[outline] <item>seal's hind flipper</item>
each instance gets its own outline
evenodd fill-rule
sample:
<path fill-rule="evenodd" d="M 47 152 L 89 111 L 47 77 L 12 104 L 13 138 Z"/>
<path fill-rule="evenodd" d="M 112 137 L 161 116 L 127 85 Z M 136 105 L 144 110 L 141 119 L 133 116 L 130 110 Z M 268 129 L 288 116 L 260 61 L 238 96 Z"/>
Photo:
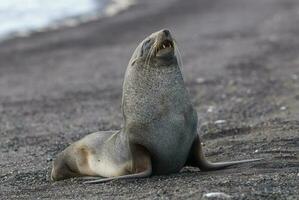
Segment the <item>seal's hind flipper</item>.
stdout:
<path fill-rule="evenodd" d="M 98 179 L 102 178 L 106 178 L 102 176 L 83 176 L 81 177 L 76 178 L 79 180 L 84 180 L 85 181 Z"/>
<path fill-rule="evenodd" d="M 150 176 L 152 172 L 151 168 L 150 168 L 145 171 L 138 173 L 134 174 L 130 174 L 116 177 L 105 178 L 92 180 L 83 182 L 85 184 L 93 184 L 102 183 L 114 180 L 124 179 L 139 178 L 143 178 L 148 177 Z"/>
<path fill-rule="evenodd" d="M 263 158 L 256 159 L 252 159 L 236 161 L 220 162 L 216 163 L 212 163 L 205 158 L 202 147 L 201 142 L 199 137 L 198 135 L 193 143 L 188 159 L 186 165 L 189 166 L 197 167 L 202 171 L 207 171 L 223 169 L 224 168 L 238 164 L 239 164 L 258 161 L 263 160 Z"/>

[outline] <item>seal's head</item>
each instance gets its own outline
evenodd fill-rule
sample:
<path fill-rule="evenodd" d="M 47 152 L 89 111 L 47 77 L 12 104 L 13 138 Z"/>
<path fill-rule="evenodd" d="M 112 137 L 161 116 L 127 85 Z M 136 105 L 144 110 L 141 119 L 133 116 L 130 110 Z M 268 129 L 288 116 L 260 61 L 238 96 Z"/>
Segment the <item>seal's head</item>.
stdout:
<path fill-rule="evenodd" d="M 144 67 L 144 65 L 148 65 L 150 63 L 151 66 L 163 66 L 170 65 L 177 62 L 176 55 L 176 51 L 174 39 L 172 37 L 169 30 L 165 29 L 163 29 L 154 33 L 153 33 L 142 41 L 138 46 L 135 51 L 130 61 L 129 65 L 133 66 L 134 65 L 140 65 L 141 62 Z"/>
<path fill-rule="evenodd" d="M 134 124 L 136 122 L 147 125 L 152 121 L 163 118 L 163 116 L 168 116 L 171 110 L 167 105 L 178 105 L 183 104 L 180 102 L 188 101 L 189 97 L 186 90 L 182 74 L 180 69 L 182 65 L 179 52 L 176 43 L 169 30 L 163 29 L 153 33 L 147 37 L 138 45 L 133 54 L 127 68 L 123 84 L 122 106 L 126 129 L 126 131 L 131 132 L 131 127 L 135 128 L 142 133 L 144 129 L 148 129 L 148 127 L 137 128 Z"/>

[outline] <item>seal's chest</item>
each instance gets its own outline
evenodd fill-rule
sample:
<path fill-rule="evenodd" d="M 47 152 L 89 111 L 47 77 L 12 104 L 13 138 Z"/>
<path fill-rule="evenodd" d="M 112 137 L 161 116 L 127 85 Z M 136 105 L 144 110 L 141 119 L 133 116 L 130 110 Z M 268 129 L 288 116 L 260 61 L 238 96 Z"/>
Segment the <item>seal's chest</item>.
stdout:
<path fill-rule="evenodd" d="M 151 104 L 144 104 L 137 112 L 133 112 L 126 116 L 126 132 L 129 136 L 131 142 L 141 145 L 147 149 L 150 152 L 153 164 L 153 171 L 155 172 L 164 174 L 178 172 L 184 165 L 188 157 L 190 149 L 196 135 L 196 125 L 197 121 L 196 115 L 191 105 L 188 101 L 183 101 L 183 98 L 177 98 L 181 101 L 173 101 L 173 105 L 167 101 L 158 104 L 155 102 Z"/>
<path fill-rule="evenodd" d="M 152 150 L 152 158 L 153 170 L 155 174 L 166 174 L 179 172 L 181 169 L 185 164 L 189 154 L 193 139 L 189 136 L 184 135 L 186 136 L 174 137 L 162 137 L 160 141 L 160 143 L 156 143 L 151 146 Z"/>
<path fill-rule="evenodd" d="M 169 121 L 169 118 L 159 120 L 155 123 L 152 123 L 151 131 L 148 134 L 148 141 L 146 141 L 145 145 L 149 150 L 153 159 L 153 169 L 164 174 L 178 172 L 184 165 L 186 161 L 189 154 L 190 149 L 195 137 L 196 133 L 188 126 L 186 124 L 182 116 L 177 116 Z"/>

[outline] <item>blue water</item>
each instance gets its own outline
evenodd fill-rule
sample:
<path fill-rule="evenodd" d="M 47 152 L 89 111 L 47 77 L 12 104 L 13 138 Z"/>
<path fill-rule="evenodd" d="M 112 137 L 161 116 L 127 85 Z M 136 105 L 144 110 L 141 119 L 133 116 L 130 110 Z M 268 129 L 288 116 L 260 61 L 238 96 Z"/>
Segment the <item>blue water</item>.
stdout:
<path fill-rule="evenodd" d="M 87 15 L 99 14 L 107 2 L 109 0 L 0 0 L 0 38 L 8 37 L 12 35 L 20 35 L 25 34 L 31 31 L 35 31 L 40 30 L 51 25 L 57 24 L 64 19 Z M 75 23 L 74 18 L 72 22 L 70 19 L 67 23 L 70 25 L 74 25 Z"/>

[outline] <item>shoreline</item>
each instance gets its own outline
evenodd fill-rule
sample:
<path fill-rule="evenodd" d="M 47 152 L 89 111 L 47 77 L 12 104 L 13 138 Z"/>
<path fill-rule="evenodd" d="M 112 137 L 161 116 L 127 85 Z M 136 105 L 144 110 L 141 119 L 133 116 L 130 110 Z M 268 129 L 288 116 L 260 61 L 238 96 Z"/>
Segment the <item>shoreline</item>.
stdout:
<path fill-rule="evenodd" d="M 44 33 L 70 27 L 75 27 L 80 25 L 86 23 L 99 20 L 102 18 L 112 17 L 125 10 L 137 3 L 138 0 L 108 0 L 110 1 L 103 5 L 103 8 L 97 9 L 88 13 L 70 17 L 66 17 L 62 19 L 56 20 L 51 22 L 47 25 L 41 28 L 32 29 L 24 30 L 13 31 L 9 33 L 4 34 L 0 39 L 0 43 L 1 43 L 7 40 L 11 40 L 17 38 L 25 38 L 38 33 Z"/>

